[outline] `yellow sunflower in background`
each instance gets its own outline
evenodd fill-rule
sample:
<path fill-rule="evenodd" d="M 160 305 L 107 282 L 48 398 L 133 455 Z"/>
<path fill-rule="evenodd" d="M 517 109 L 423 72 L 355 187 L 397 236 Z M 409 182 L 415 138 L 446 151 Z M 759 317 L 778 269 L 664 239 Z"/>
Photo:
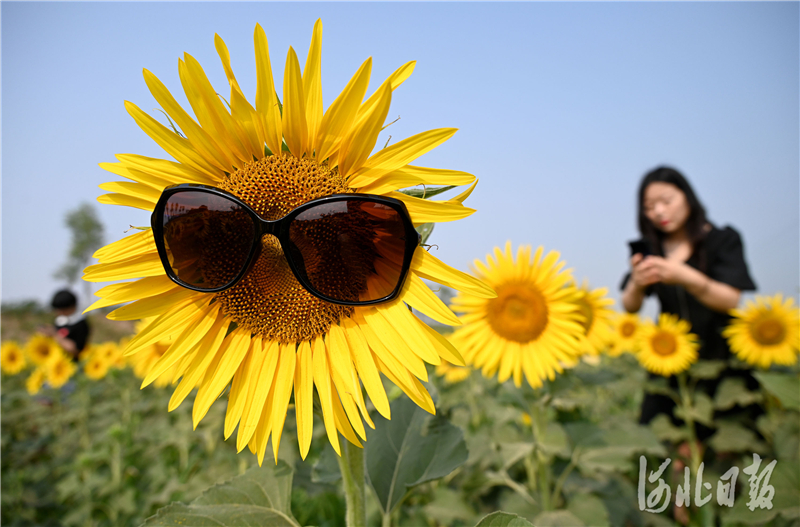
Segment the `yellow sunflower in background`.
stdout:
<path fill-rule="evenodd" d="M 62 353 L 61 349 L 53 338 L 40 334 L 35 334 L 27 342 L 25 348 L 25 352 L 34 364 L 40 366 L 46 366 L 56 359 Z"/>
<path fill-rule="evenodd" d="M 11 375 L 15 375 L 25 368 L 27 362 L 22 350 L 17 342 L 13 341 L 5 341 L 0 348 L 0 367 L 3 373 Z"/>
<path fill-rule="evenodd" d="M 607 354 L 611 356 L 616 357 L 626 352 L 635 354 L 638 350 L 639 342 L 639 332 L 642 322 L 638 314 L 634 313 L 616 313 L 613 319 L 613 339 L 610 345 L 607 349 Z"/>
<path fill-rule="evenodd" d="M 142 387 L 146 386 L 152 383 L 157 387 L 162 388 L 167 386 L 171 383 L 173 378 L 179 378 L 176 374 L 179 364 L 175 364 L 167 371 L 160 375 L 154 380 L 148 377 L 154 367 L 171 346 L 173 341 L 173 337 L 168 337 L 144 347 L 138 352 L 129 358 L 134 374 L 139 378 L 144 379 Z M 137 323 L 135 328 L 137 334 L 143 331 L 150 323 L 154 322 L 155 318 L 150 318 Z"/>
<path fill-rule="evenodd" d="M 107 363 L 109 367 L 113 366 L 118 367 L 120 359 L 122 358 L 122 350 L 116 342 L 109 341 L 96 345 L 93 353 L 99 356 L 103 361 Z"/>
<path fill-rule="evenodd" d="M 690 332 L 691 324 L 675 315 L 662 313 L 657 324 L 649 320 L 643 322 L 640 329 L 638 359 L 641 365 L 649 371 L 664 376 L 669 376 L 687 370 L 692 363 L 697 362 L 699 344 L 697 336 Z"/>
<path fill-rule="evenodd" d="M 55 389 L 61 388 L 72 376 L 76 372 L 76 367 L 73 361 L 63 352 L 59 351 L 55 358 L 50 362 L 46 368 L 46 379 L 49 385 Z"/>
<path fill-rule="evenodd" d="M 608 347 L 613 338 L 612 321 L 614 311 L 608 308 L 613 305 L 614 301 L 606 296 L 608 292 L 607 287 L 590 290 L 587 280 L 578 289 L 579 295 L 576 301 L 579 311 L 583 316 L 582 324 L 584 331 L 580 338 L 579 350 L 582 354 L 597 355 Z"/>
<path fill-rule="evenodd" d="M 467 366 L 458 366 L 443 360 L 435 369 L 435 374 L 440 377 L 443 377 L 446 384 L 455 384 L 464 381 L 470 376 L 472 369 Z"/>
<path fill-rule="evenodd" d="M 501 383 L 513 377 L 516 387 L 521 385 L 523 373 L 532 387 L 541 387 L 544 379 L 555 379 L 555 374 L 563 372 L 564 364 L 573 364 L 578 354 L 578 345 L 583 332 L 583 317 L 575 304 L 580 294 L 572 283 L 571 270 L 563 270 L 565 263 L 559 261 L 560 253 L 552 250 L 545 257 L 540 246 L 532 257 L 530 246 L 519 246 L 515 262 L 510 241 L 503 251 L 495 247 L 494 256 L 487 255 L 486 263 L 475 259 L 474 268 L 479 277 L 496 290 L 497 298 L 478 297 L 467 291 L 457 294 L 452 303 L 453 310 L 464 314 L 460 318 L 464 325 L 453 333 L 453 340 L 459 343 L 467 363 L 476 368 L 481 368 L 484 375 L 490 378 L 496 374 Z"/>
<path fill-rule="evenodd" d="M 800 345 L 800 309 L 794 306 L 794 300 L 789 297 L 784 300 L 782 294 L 778 293 L 774 297 L 756 296 L 755 302 L 748 300 L 744 309 L 733 309 L 730 313 L 734 317 L 722 333 L 728 340 L 731 350 L 743 361 L 762 368 L 767 368 L 772 364 L 791 365 L 797 362 Z"/>
<path fill-rule="evenodd" d="M 495 296 L 490 287 L 446 265 L 418 246 L 403 290 L 395 301 L 362 308 L 329 303 L 313 296 L 296 281 L 274 239 L 263 238 L 261 255 L 247 275 L 231 288 L 218 293 L 199 293 L 179 287 L 167 277 L 158 255 L 152 232 L 148 229 L 102 248 L 95 255 L 100 263 L 86 269 L 84 279 L 94 282 L 137 279 L 104 287 L 96 294 L 102 298 L 89 309 L 132 302 L 107 316 L 115 320 L 156 319 L 128 343 L 125 355 L 134 357 L 155 343 L 172 338 L 170 348 L 150 367 L 144 385 L 163 377 L 168 382 L 179 382 L 168 407 L 174 409 L 198 386 L 192 413 L 195 427 L 215 400 L 230 386 L 224 432 L 227 439 L 238 425 L 237 449 L 250 448 L 262 463 L 270 436 L 276 459 L 290 398 L 294 395 L 300 453 L 305 459 L 312 437 L 313 386 L 317 388 L 328 440 L 340 452 L 338 433 L 357 446 L 366 436 L 363 421 L 372 426 L 360 383 L 380 414 L 389 419 L 389 404 L 380 377 L 381 372 L 424 409 L 434 413 L 433 401 L 419 380 L 427 380 L 425 362 L 437 364 L 443 359 L 460 365 L 464 361 L 453 346 L 409 311 L 408 305 L 447 325 L 460 322 L 420 279 L 424 278 L 485 298 Z M 321 21 L 316 22 L 303 72 L 293 49 L 289 49 L 283 79 L 283 101 L 276 94 L 266 36 L 260 25 L 254 30 L 257 84 L 254 108 L 246 99 L 235 78 L 226 44 L 216 35 L 215 44 L 230 87 L 229 108 L 210 83 L 199 63 L 187 53 L 179 63 L 180 80 L 196 117 L 186 112 L 153 74 L 144 70 L 145 83 L 180 133 L 158 122 L 130 102 L 124 104 L 138 125 L 177 161 L 126 154 L 117 156 L 118 163 L 101 163 L 102 167 L 131 181 L 102 184 L 110 192 L 98 201 L 152 211 L 164 187 L 185 182 L 214 186 L 240 198 L 266 220 L 278 219 L 301 204 L 330 194 L 369 193 L 400 199 L 406 206 L 414 225 L 461 219 L 475 212 L 461 204 L 477 183 L 473 175 L 462 172 L 416 166 L 408 164 L 449 139 L 457 130 L 448 127 L 420 133 L 372 153 L 387 116 L 393 91 L 413 73 L 414 61 L 401 66 L 365 100 L 372 62 L 367 58 L 338 97 L 323 111 L 321 80 Z M 449 200 L 435 201 L 408 196 L 395 190 L 420 185 L 471 185 L 465 192 Z"/>
<path fill-rule="evenodd" d="M 36 395 L 40 390 L 44 382 L 45 378 L 45 370 L 41 367 L 36 367 L 33 371 L 30 376 L 26 380 L 26 389 L 29 395 Z"/>
<path fill-rule="evenodd" d="M 84 372 L 87 377 L 93 380 L 99 380 L 103 378 L 107 375 L 110 365 L 110 364 L 101 354 L 95 353 L 91 353 L 88 357 L 84 365 Z"/>

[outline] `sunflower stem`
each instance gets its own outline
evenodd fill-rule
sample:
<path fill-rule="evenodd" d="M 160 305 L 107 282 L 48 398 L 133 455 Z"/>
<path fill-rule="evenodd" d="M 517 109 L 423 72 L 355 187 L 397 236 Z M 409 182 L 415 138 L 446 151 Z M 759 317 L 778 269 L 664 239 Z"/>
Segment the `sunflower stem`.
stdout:
<path fill-rule="evenodd" d="M 342 454 L 338 459 L 346 500 L 346 527 L 366 527 L 365 459 L 363 449 L 344 440 L 342 446 Z"/>
<path fill-rule="evenodd" d="M 687 426 L 689 437 L 689 446 L 691 457 L 691 471 L 696 474 L 701 462 L 701 456 L 698 444 L 695 427 L 695 422 L 692 413 L 692 395 L 687 386 L 686 377 L 686 372 L 681 372 L 678 376 L 678 383 L 682 409 L 682 413 Z"/>

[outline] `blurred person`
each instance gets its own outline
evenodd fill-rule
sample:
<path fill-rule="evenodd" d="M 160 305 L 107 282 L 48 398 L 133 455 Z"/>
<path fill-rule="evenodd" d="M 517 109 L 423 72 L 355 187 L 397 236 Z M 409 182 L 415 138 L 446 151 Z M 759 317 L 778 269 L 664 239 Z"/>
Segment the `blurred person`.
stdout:
<path fill-rule="evenodd" d="M 707 219 L 706 212 L 685 177 L 677 170 L 667 167 L 658 167 L 645 175 L 638 190 L 638 224 L 642 239 L 650 254 L 635 253 L 630 258 L 631 269 L 622 282 L 622 303 L 627 312 L 634 313 L 639 311 L 646 296 L 657 295 L 662 313 L 672 313 L 689 322 L 701 343 L 699 354 L 701 360 L 728 360 L 732 356 L 726 340 L 720 333 L 731 321 L 728 311 L 738 305 L 742 291 L 750 291 L 756 288 L 745 263 L 743 244 L 739 233 L 730 226 L 718 228 Z M 646 394 L 642 406 L 640 423 L 647 424 L 659 413 L 671 415 L 674 404 L 670 398 L 656 394 Z M 722 377 L 736 375 L 736 371 L 726 370 L 719 378 L 700 383 L 698 387 L 712 397 Z M 747 372 L 740 372 L 747 380 L 748 388 L 757 390 L 758 384 Z M 702 439 L 709 436 L 712 431 L 700 425 L 697 436 Z M 677 387 L 674 376 L 669 384 Z"/>
<path fill-rule="evenodd" d="M 657 295 L 661 312 L 677 315 L 691 324 L 691 332 L 697 335 L 701 345 L 699 352 L 699 360 L 728 360 L 732 357 L 727 341 L 720 333 L 732 320 L 728 312 L 739 304 L 741 292 L 755 290 L 756 286 L 749 273 L 741 237 L 737 231 L 729 226 L 718 228 L 708 220 L 705 209 L 684 176 L 673 168 L 660 166 L 643 176 L 638 191 L 638 223 L 641 239 L 632 243 L 631 269 L 622 282 L 622 303 L 627 313 L 639 312 L 646 296 Z M 641 406 L 640 423 L 647 424 L 660 413 L 667 414 L 676 425 L 680 424 L 673 414 L 675 403 L 669 396 L 646 393 Z M 734 370 L 727 367 L 717 378 L 699 381 L 696 388 L 713 399 L 723 377 L 743 376 L 748 390 L 758 390 L 758 383 L 749 370 Z M 755 429 L 755 420 L 762 410 L 756 405 L 752 405 L 743 411 L 749 427 Z M 696 422 L 697 439 L 702 442 L 714 433 L 712 429 Z M 689 520 L 685 510 L 676 512 L 676 519 L 684 524 Z M 688 442 L 678 448 L 680 455 L 688 457 Z M 677 378 L 671 375 L 668 382 L 673 389 L 677 389 Z M 736 408 L 725 412 L 716 412 L 715 416 L 739 412 Z M 675 463 L 674 468 L 678 470 L 683 463 Z M 659 376 L 651 373 L 650 378 Z"/>
<path fill-rule="evenodd" d="M 73 362 L 77 362 L 79 354 L 87 345 L 90 333 L 90 326 L 85 316 L 78 311 L 77 300 L 76 296 L 69 290 L 61 290 L 56 292 L 51 301 L 51 306 L 56 316 L 53 327 L 42 328 L 42 332 L 53 337 Z"/>

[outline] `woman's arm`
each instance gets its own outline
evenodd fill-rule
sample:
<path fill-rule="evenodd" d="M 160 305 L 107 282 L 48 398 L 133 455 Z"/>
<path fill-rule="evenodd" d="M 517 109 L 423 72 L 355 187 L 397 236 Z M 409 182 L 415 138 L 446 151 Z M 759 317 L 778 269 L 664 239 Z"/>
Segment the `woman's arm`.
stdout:
<path fill-rule="evenodd" d="M 631 267 L 632 269 L 630 277 L 623 291 L 621 299 L 623 306 L 628 313 L 635 313 L 640 310 L 645 297 L 647 285 L 642 285 L 640 273 L 638 273 L 637 266 L 643 259 L 642 254 L 635 254 L 631 259 Z"/>
<path fill-rule="evenodd" d="M 736 307 L 740 299 L 741 291 L 729 285 L 712 279 L 701 272 L 684 263 L 669 260 L 656 256 L 649 256 L 639 266 L 642 277 L 642 281 L 650 283 L 661 282 L 668 284 L 681 285 L 701 303 L 710 309 L 720 312 L 726 312 Z"/>

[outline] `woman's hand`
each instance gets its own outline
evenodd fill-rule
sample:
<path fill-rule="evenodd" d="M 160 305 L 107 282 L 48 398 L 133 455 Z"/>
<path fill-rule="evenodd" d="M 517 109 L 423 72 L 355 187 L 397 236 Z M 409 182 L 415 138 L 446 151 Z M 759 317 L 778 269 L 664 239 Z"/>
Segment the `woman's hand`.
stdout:
<path fill-rule="evenodd" d="M 649 256 L 642 258 L 638 254 L 633 257 L 631 262 L 634 266 L 632 276 L 636 284 L 643 288 L 655 283 L 676 284 L 685 285 L 685 272 L 686 264 L 658 256 L 649 255 Z M 636 265 L 633 261 L 637 256 L 640 257 Z"/>

